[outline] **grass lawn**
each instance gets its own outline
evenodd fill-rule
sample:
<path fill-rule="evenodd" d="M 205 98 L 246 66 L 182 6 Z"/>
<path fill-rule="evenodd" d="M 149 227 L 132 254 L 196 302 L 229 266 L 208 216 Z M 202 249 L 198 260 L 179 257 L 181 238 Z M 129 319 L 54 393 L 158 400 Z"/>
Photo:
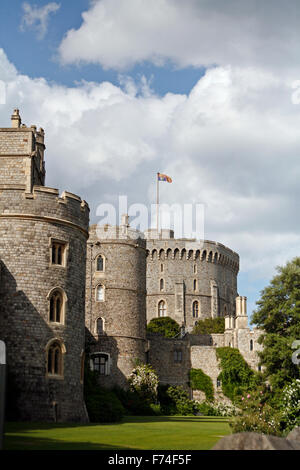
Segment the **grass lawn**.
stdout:
<path fill-rule="evenodd" d="M 146 417 L 126 416 L 121 423 L 113 424 L 97 424 L 81 425 L 59 424 L 17 423 L 6 423 L 5 431 L 4 449 L 9 450 L 123 450 L 127 449 L 146 450 L 209 450 L 221 437 L 231 433 L 227 418 L 217 417 L 192 417 L 172 416 Z"/>

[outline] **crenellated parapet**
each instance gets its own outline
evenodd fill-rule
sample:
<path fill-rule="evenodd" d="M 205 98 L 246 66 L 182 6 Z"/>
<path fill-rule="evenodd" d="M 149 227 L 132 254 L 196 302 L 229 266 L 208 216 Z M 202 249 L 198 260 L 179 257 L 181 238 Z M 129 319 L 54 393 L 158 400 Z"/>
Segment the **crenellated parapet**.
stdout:
<path fill-rule="evenodd" d="M 35 221 L 42 221 L 67 226 L 71 226 L 75 227 L 84 233 L 88 238 L 89 212 L 89 207 L 87 203 L 79 197 L 66 191 L 59 195 L 59 190 L 42 186 L 34 186 L 31 194 L 24 193 L 24 189 L 10 188 L 3 188 L 0 194 L 0 219 L 25 219 Z"/>
<path fill-rule="evenodd" d="M 239 255 L 227 247 L 220 243 L 206 240 L 201 241 L 191 240 L 170 239 L 166 240 L 147 239 L 147 256 L 149 261 L 161 260 L 161 261 L 178 259 L 179 260 L 195 261 L 198 260 L 209 263 L 218 264 L 226 267 L 237 274 L 239 270 Z"/>

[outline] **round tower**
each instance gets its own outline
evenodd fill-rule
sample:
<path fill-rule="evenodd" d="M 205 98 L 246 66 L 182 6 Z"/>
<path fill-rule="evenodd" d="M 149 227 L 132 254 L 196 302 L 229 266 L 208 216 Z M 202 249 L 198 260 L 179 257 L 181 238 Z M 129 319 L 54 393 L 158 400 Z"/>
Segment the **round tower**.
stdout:
<path fill-rule="evenodd" d="M 37 132 L 35 127 L 22 126 L 17 109 L 12 116 L 13 128 L 0 128 L 0 257 L 1 267 L 0 290 L 0 339 L 5 341 L 7 348 L 7 360 L 9 375 L 9 399 L 15 413 L 13 419 L 41 421 L 86 421 L 86 415 L 83 397 L 83 372 L 85 323 L 84 319 L 86 243 L 88 236 L 89 208 L 78 196 L 65 191 L 60 198 L 58 190 L 43 186 L 45 174 L 44 165 L 44 133 L 42 129 Z"/>
<path fill-rule="evenodd" d="M 142 234 L 134 230 L 130 229 L 127 216 L 123 216 L 122 224 L 118 227 L 94 225 L 90 227 L 90 235 L 87 254 L 86 299 L 86 309 L 87 349 L 89 354 L 91 368 L 99 372 L 99 384 L 108 387 L 115 385 L 126 387 L 128 378 L 137 360 L 145 362 L 146 336 L 146 249 Z"/>
<path fill-rule="evenodd" d="M 191 330 L 197 321 L 206 318 L 222 317 L 228 315 L 233 315 L 235 311 L 235 300 L 237 296 L 237 276 L 239 268 L 239 255 L 221 244 L 216 242 L 205 240 L 200 241 L 184 239 L 175 239 L 172 231 L 164 230 L 156 235 L 152 229 L 145 233 L 147 244 L 147 321 L 160 316 L 169 316 Z"/>

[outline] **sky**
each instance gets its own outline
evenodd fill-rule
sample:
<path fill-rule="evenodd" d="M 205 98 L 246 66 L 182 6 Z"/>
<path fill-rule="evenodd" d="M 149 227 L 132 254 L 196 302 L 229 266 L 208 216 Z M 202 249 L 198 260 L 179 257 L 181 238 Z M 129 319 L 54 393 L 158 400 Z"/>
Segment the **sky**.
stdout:
<path fill-rule="evenodd" d="M 43 127 L 46 133 L 46 185 L 78 194 L 90 204 L 92 224 L 99 221 L 98 205 L 105 203 L 117 205 L 119 195 L 128 196 L 128 204 L 144 204 L 148 207 L 155 202 L 155 178 L 158 171 L 171 176 L 173 184 L 160 183 L 160 200 L 167 204 L 201 204 L 204 208 L 204 237 L 224 244 L 240 254 L 239 295 L 248 296 L 248 312 L 250 317 L 262 290 L 276 273 L 276 268 L 299 255 L 300 241 L 299 220 L 300 178 L 300 4 L 298 0 L 281 1 L 277 0 L 157 0 L 84 0 L 36 1 L 1 0 L 0 8 L 0 127 L 10 126 L 10 116 L 14 108 L 19 108 L 23 123 Z"/>

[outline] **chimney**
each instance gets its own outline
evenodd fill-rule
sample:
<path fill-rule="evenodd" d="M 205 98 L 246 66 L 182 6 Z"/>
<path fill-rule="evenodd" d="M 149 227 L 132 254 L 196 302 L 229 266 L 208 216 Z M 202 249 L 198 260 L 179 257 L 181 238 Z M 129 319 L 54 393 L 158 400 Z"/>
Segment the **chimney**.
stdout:
<path fill-rule="evenodd" d="M 21 118 L 19 114 L 19 110 L 17 109 L 15 109 L 11 117 L 12 128 L 20 128 L 21 124 Z"/>
<path fill-rule="evenodd" d="M 129 227 L 129 216 L 127 214 L 123 214 L 122 217 L 121 221 L 122 220 L 121 224 L 122 226 L 126 226 Z"/>

